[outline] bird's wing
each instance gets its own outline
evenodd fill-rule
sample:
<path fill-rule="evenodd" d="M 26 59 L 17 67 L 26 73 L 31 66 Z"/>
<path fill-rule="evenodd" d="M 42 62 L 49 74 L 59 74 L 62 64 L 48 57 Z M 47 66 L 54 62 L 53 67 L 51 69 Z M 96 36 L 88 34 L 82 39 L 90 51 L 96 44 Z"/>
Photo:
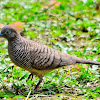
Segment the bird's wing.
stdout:
<path fill-rule="evenodd" d="M 57 51 L 45 45 L 38 43 L 34 43 L 34 49 L 33 47 L 33 46 L 32 46 L 30 55 L 32 60 L 32 67 L 39 70 L 48 69 L 49 69 L 51 65 L 56 66 L 59 64 L 60 60 L 60 56 L 59 52 L 61 51 Z"/>
<path fill-rule="evenodd" d="M 48 69 L 53 69 L 67 65 L 69 65 L 75 63 L 72 56 L 67 54 L 63 52 L 61 52 L 57 50 L 55 50 L 45 45 L 44 45 L 37 43 L 34 45 L 34 49 L 32 51 L 30 57 L 31 55 L 32 63 L 32 67 L 39 70 Z"/>

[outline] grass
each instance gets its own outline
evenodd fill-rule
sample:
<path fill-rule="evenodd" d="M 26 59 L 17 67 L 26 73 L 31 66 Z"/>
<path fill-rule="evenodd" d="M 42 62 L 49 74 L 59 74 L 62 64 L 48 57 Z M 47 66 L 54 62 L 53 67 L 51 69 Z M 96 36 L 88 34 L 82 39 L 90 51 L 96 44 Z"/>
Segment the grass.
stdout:
<path fill-rule="evenodd" d="M 0 9 L 1 7 L 0 14 L 0 23 L 3 24 L 9 24 L 13 22 L 19 21 L 23 22 L 24 28 L 25 29 L 21 32 L 27 37 L 35 41 L 41 42 L 46 45 L 53 48 L 73 55 L 77 55 L 78 57 L 83 58 L 90 59 L 96 61 L 100 61 L 100 22 L 99 18 L 100 12 L 100 5 L 99 0 L 89 0 L 85 2 L 84 0 L 57 0 L 57 2 L 61 2 L 60 3 L 52 5 L 50 1 L 48 0 L 35 0 L 31 1 L 23 0 L 3 0 L 5 1 L 0 1 Z M 0 39 L 0 98 L 3 99 L 23 99 L 23 100 L 27 97 L 29 92 L 32 91 L 28 98 L 32 98 L 34 99 L 38 97 L 38 98 L 46 96 L 46 97 L 50 96 L 55 100 L 55 96 L 60 98 L 59 100 L 69 99 L 72 98 L 72 99 L 79 98 L 88 100 L 89 99 L 100 99 L 100 70 L 98 66 L 94 66 L 86 65 L 79 64 L 77 65 L 70 66 L 52 71 L 44 76 L 44 82 L 40 84 L 40 89 L 49 89 L 50 91 L 37 92 L 35 95 L 33 90 L 39 79 L 37 79 L 39 78 L 34 76 L 33 81 L 30 80 L 26 81 L 29 74 L 30 73 L 14 65 L 14 67 L 13 68 L 13 64 L 9 58 L 7 50 L 7 40 L 5 39 Z"/>

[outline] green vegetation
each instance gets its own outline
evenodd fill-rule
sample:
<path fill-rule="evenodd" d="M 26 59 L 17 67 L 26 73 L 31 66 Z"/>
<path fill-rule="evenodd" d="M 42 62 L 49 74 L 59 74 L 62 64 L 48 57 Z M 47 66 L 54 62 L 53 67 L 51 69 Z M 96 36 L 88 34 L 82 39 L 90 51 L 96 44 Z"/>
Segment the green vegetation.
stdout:
<path fill-rule="evenodd" d="M 24 30 L 21 32 L 25 34 L 25 36 L 35 41 L 41 42 L 44 44 L 48 45 L 48 46 L 73 55 L 77 55 L 78 57 L 83 58 L 99 61 L 100 63 L 100 1 L 98 0 L 57 0 L 56 4 L 52 4 L 55 0 L 51 1 L 47 0 L 0 0 L 0 24 L 9 24 L 14 22 L 19 21 L 23 22 L 24 26 Z M 0 39 L 0 99 L 4 98 L 6 100 L 11 99 L 18 100 L 25 100 L 29 93 L 29 98 L 33 98 L 32 100 L 38 97 L 50 96 L 55 99 L 60 100 L 68 100 L 69 98 L 73 100 L 79 100 L 77 99 L 82 100 L 82 98 L 87 99 L 85 100 L 92 99 L 99 100 L 100 98 L 100 70 L 98 66 L 83 65 L 81 64 L 70 66 L 52 71 L 44 76 L 44 82 L 40 85 L 40 89 L 49 89 L 49 91 L 36 92 L 35 95 L 33 90 L 39 79 L 37 79 L 39 78 L 34 76 L 33 81 L 30 80 L 26 81 L 29 74 L 30 73 L 14 65 L 13 67 L 13 64 L 9 58 L 7 50 L 7 40 L 5 39 Z M 59 99 L 55 98 L 59 96 Z M 54 96 L 52 95 L 56 95 L 56 97 Z M 44 100 L 46 100 L 45 97 Z M 55 94 L 60 94 L 58 95 Z"/>

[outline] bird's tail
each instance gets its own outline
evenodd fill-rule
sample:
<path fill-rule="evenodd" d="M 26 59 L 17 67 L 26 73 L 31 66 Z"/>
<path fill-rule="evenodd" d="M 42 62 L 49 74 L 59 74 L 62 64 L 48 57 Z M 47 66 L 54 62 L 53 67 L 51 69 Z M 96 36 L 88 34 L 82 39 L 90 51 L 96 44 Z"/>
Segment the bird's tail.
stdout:
<path fill-rule="evenodd" d="M 100 65 L 100 62 L 93 61 L 85 59 L 78 58 L 76 61 L 76 63 L 89 64 L 96 65 Z"/>

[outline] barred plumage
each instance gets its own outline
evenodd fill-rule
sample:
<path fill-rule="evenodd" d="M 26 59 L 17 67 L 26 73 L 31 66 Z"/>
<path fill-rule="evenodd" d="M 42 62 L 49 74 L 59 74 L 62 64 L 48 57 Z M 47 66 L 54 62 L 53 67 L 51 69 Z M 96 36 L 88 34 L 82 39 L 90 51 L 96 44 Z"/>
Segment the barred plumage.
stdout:
<path fill-rule="evenodd" d="M 8 49 L 9 55 L 12 61 L 18 66 L 23 68 L 27 70 L 33 74 L 37 75 L 40 79 L 40 80 L 35 89 L 37 89 L 37 88 L 41 82 L 42 80 L 42 76 L 46 73 L 54 69 L 67 65 L 75 64 L 76 63 L 91 64 L 100 65 L 100 62 L 97 62 L 89 60 L 82 59 L 75 56 L 70 55 L 63 52 L 61 52 L 57 50 L 51 49 L 53 48 L 48 47 L 45 45 L 35 42 L 31 40 L 29 40 L 21 36 L 20 35 L 20 34 L 16 28 L 12 26 L 8 25 L 4 27 L 1 31 L 2 36 L 6 38 L 7 40 L 8 38 Z"/>

